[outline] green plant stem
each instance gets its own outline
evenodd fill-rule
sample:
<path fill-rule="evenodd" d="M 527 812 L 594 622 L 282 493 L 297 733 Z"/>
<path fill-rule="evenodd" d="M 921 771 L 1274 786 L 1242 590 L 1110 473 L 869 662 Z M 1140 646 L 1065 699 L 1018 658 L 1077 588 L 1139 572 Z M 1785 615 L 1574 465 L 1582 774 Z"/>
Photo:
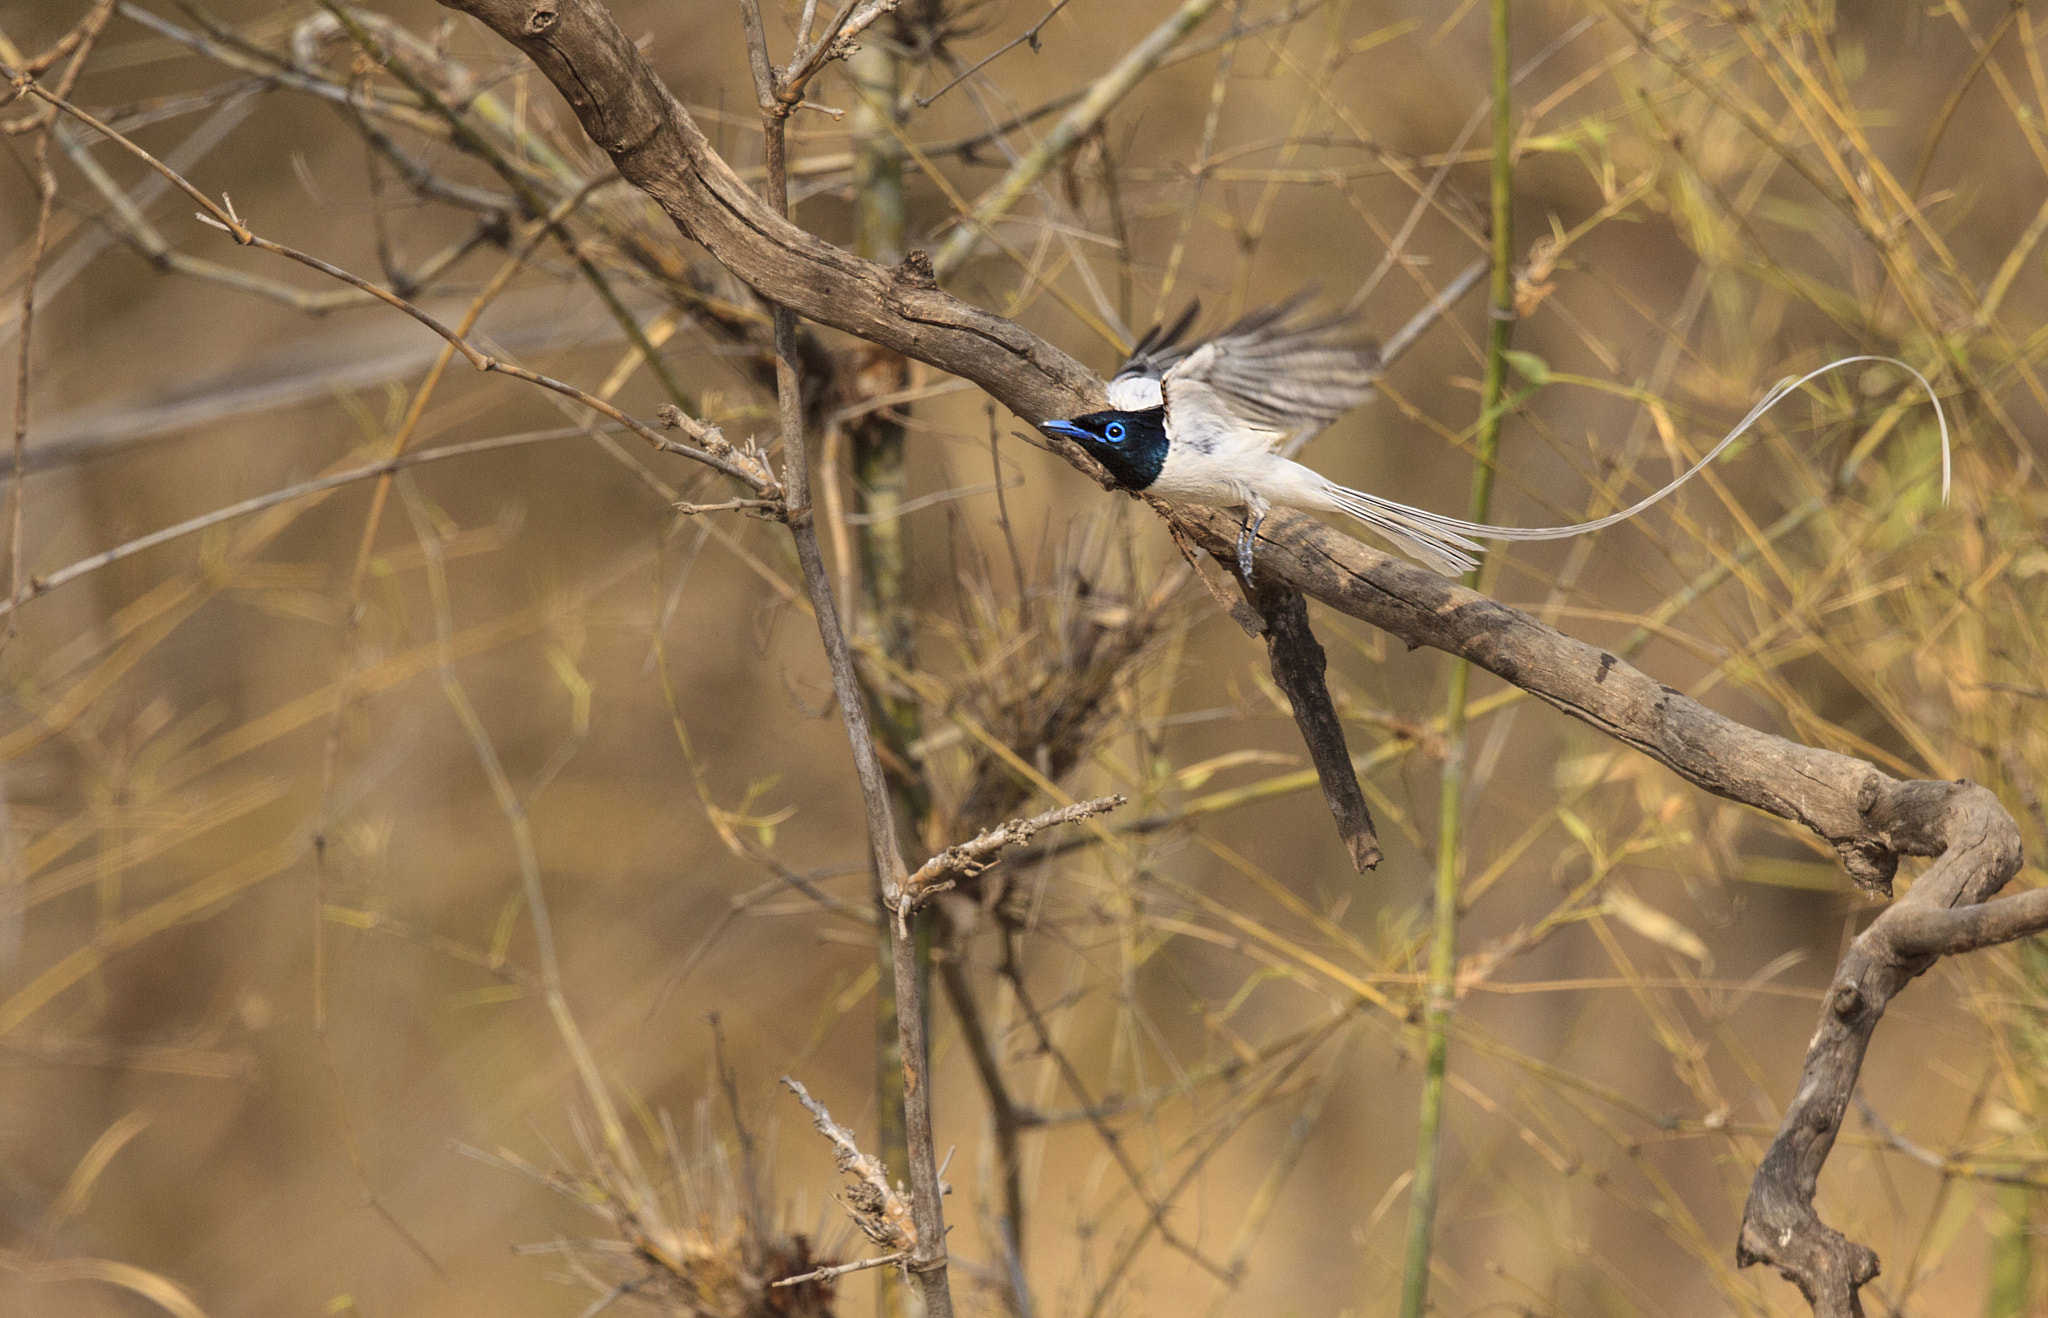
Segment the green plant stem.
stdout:
<path fill-rule="evenodd" d="M 2030 1185 L 2011 1184 L 1999 1186 L 1993 1193 L 1990 1275 L 1986 1298 L 1985 1318 L 2018 1318 L 2028 1311 L 2033 1287 L 2034 1236 L 2032 1226 L 2039 1191 Z"/>
<path fill-rule="evenodd" d="M 1446 755 L 1440 777 L 1440 818 L 1424 1028 L 1425 1057 L 1400 1309 L 1401 1318 L 1420 1318 L 1426 1312 L 1441 1164 L 1441 1135 L 1450 1021 L 1454 1006 L 1462 826 L 1465 801 L 1465 730 L 1471 666 L 1460 658 L 1452 663 L 1445 715 Z M 1507 357 L 1514 319 L 1513 155 L 1509 18 L 1509 0 L 1491 0 L 1494 159 L 1491 185 L 1492 259 L 1487 350 L 1470 510 L 1473 521 L 1488 520 L 1508 369 Z M 1476 587 L 1477 571 L 1466 579 Z"/>
<path fill-rule="evenodd" d="M 907 521 L 899 515 L 905 492 L 904 427 L 888 412 L 866 412 L 847 422 L 855 503 L 863 516 L 854 533 L 861 570 L 855 627 L 905 671 L 916 669 Z M 868 40 L 847 62 L 856 93 L 852 124 L 855 183 L 855 250 L 861 257 L 892 265 L 902 260 L 905 232 L 902 150 L 894 121 L 901 104 L 901 58 L 893 40 Z M 931 800 L 909 748 L 922 737 L 920 711 L 915 698 L 879 681 L 864 666 L 862 684 L 879 740 L 888 752 L 887 782 L 904 843 L 913 843 L 924 830 Z M 892 968 L 891 934 L 885 924 L 877 927 L 878 978 L 876 1040 L 879 1157 L 898 1175 L 907 1167 L 909 1154 L 904 1123 L 904 1079 Z M 876 1269 L 878 1313 L 893 1318 L 909 1313 L 907 1290 L 897 1268 Z M 929 977 L 931 919 L 922 911 L 913 916 L 919 977 Z"/>

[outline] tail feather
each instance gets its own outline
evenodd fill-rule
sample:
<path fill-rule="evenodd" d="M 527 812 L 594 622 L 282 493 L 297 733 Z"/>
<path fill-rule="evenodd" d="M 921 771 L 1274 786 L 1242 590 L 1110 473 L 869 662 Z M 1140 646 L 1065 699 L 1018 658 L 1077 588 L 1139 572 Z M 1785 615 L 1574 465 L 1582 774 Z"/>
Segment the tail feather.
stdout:
<path fill-rule="evenodd" d="M 1442 525 L 1435 515 L 1401 505 L 1358 490 L 1330 483 L 1323 489 L 1336 508 L 1365 523 L 1405 553 L 1445 576 L 1458 577 L 1478 567 L 1477 555 L 1484 547 L 1457 531 Z"/>
<path fill-rule="evenodd" d="M 1607 516 L 1567 526 L 1516 528 L 1477 523 L 1417 509 L 1332 483 L 1322 490 L 1339 509 L 1366 523 L 1408 553 L 1445 575 L 1459 575 L 1478 566 L 1474 555 L 1484 548 L 1469 537 L 1515 541 L 1542 541 L 1579 536 L 1628 521 L 1683 486 L 1751 428 L 1775 404 L 1816 377 L 1851 363 L 1874 362 L 1893 364 L 1910 373 L 1932 402 L 1940 430 L 1943 504 L 1948 502 L 1951 477 L 1950 439 L 1945 414 L 1936 391 L 1924 375 L 1903 361 L 1885 356 L 1860 355 L 1841 358 L 1804 375 L 1779 381 L 1743 420 L 1687 471 L 1634 505 Z"/>

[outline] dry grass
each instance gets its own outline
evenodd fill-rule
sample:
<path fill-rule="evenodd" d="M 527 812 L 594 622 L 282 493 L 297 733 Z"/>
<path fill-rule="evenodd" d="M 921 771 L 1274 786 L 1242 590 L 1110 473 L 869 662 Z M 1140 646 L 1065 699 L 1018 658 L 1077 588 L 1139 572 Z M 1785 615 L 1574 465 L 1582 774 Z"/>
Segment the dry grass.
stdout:
<path fill-rule="evenodd" d="M 724 499 L 693 470 L 586 429 L 290 502 L 123 560 L 26 606 L 6 650 L 0 983 L 0 1311 L 577 1314 L 601 1299 L 739 1314 L 783 1256 L 852 1258 L 825 1150 L 774 1080 L 796 1074 L 864 1138 L 874 1129 L 874 943 L 856 795 L 786 536 L 736 514 L 678 518 L 672 501 Z M 1831 375 L 1651 519 L 1588 541 L 1492 554 L 1486 586 L 1743 719 L 1907 773 L 1994 784 L 2037 854 L 2048 845 L 2048 494 L 2042 482 L 2048 74 L 2031 11 L 1983 3 L 1901 13 L 1792 1 L 1739 15 L 1708 6 L 1516 5 L 1521 370 L 1503 439 L 1496 521 L 1543 523 L 1605 512 L 1680 470 L 1778 377 L 1854 351 L 1896 354 L 1930 373 L 1960 421 L 1953 506 L 1939 506 L 1933 417 L 1887 369 Z M 896 762 L 922 854 L 1007 816 L 1115 791 L 1133 803 L 946 896 L 933 1062 L 958 1286 L 969 1309 L 1003 1311 L 1021 1271 L 1037 1314 L 1393 1312 L 1413 1130 L 1444 661 L 1318 615 L 1336 692 L 1389 856 L 1374 876 L 1351 876 L 1260 650 L 1223 617 L 1150 515 L 1018 444 L 977 398 L 913 372 L 903 392 L 911 496 L 959 492 L 907 513 L 914 667 L 869 644 L 870 682 L 916 715 Z M 1736 1220 L 1844 937 L 1867 914 L 1815 838 L 1711 798 L 1487 678 L 1475 684 L 1436 1305 L 1453 1314 L 1803 1314 L 1790 1286 L 1732 1265 Z M 540 80 L 476 30 L 393 0 L 379 32 L 416 86 L 374 70 L 306 11 L 223 4 L 213 33 L 172 5 L 144 4 L 184 38 L 114 18 L 76 92 L 277 238 L 367 276 L 405 274 L 421 301 L 638 416 L 678 395 L 736 437 L 770 429 L 762 314 L 628 188 L 609 185 Z M 1217 317 L 1315 280 L 1388 333 L 1482 250 L 1486 159 L 1483 6 L 1226 5 L 1020 203 L 951 284 L 1110 367 L 1117 337 L 1199 293 Z M 154 188 L 128 158 L 63 135 L 33 343 L 24 571 L 39 575 L 220 505 L 393 454 L 590 420 L 514 383 L 441 369 L 424 330 L 191 223 L 175 197 L 125 218 L 110 196 Z M 2043 1142 L 2043 958 L 2026 946 L 1945 963 L 1881 1028 L 1820 1207 L 1885 1258 L 1876 1311 L 2021 1315 L 2048 1304 L 2034 1245 Z M 922 243 L 1000 177 L 1006 148 L 945 149 L 1100 74 L 1169 10 L 1078 5 L 907 122 L 911 236 Z M 1308 458 L 1337 478 L 1452 512 L 1465 505 L 1483 317 L 1467 305 L 1397 365 L 1383 399 L 1322 437 Z M 730 5 L 616 5 L 737 166 L 756 163 L 744 54 Z M 792 141 L 799 220 L 849 240 L 848 125 L 807 116 Z M 1040 19 L 1042 7 L 977 6 L 910 76 L 928 92 Z M 31 175 L 10 166 L 2 284 L 17 307 L 38 206 Z M 0 7 L 0 32 L 32 54 L 86 8 Z M 565 241 L 494 208 L 518 191 L 561 210 Z M 826 537 L 842 580 L 859 580 L 862 525 Z M 736 1087 L 726 1099 L 703 1016 L 722 1014 Z M 317 63 L 261 86 L 296 33 Z M 434 102 L 471 96 L 464 153 Z M 875 1287 L 842 1278 L 836 1310 L 867 1312 Z M 405 160 L 456 186 L 417 196 Z M 655 378 L 621 319 L 667 359 Z M 852 103 L 839 71 L 813 97 Z"/>

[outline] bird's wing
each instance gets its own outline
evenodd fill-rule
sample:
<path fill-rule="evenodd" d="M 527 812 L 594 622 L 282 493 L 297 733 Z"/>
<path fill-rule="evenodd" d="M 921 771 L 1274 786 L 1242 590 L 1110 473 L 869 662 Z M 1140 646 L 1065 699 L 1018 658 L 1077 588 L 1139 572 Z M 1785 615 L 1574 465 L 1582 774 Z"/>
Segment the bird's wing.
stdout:
<path fill-rule="evenodd" d="M 1160 382 L 1166 390 L 1184 382 L 1204 386 L 1247 427 L 1282 436 L 1324 426 L 1370 397 L 1381 370 L 1377 347 L 1348 337 L 1349 318 L 1306 319 L 1298 315 L 1308 295 L 1302 294 L 1284 303 L 1250 314 L 1192 349 L 1169 349 L 1173 358 L 1165 362 Z M 1151 359 L 1160 360 L 1163 354 L 1155 348 Z"/>

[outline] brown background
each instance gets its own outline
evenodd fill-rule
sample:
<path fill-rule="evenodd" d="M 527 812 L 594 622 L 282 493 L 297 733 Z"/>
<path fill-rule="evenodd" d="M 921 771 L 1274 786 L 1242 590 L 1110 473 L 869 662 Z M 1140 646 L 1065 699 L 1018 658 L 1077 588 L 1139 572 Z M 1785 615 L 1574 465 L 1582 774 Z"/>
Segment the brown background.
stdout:
<path fill-rule="evenodd" d="M 659 633 L 713 804 L 774 822 L 748 835 L 856 901 L 864 889 L 858 800 L 811 622 L 762 575 L 797 579 L 778 528 L 731 518 L 694 559 L 697 528 L 586 438 L 421 468 L 384 516 L 356 648 L 343 638 L 369 484 L 302 507 L 252 561 L 214 566 L 253 520 L 140 555 L 35 602 L 2 656 L 10 885 L 0 984 L 11 995 L 70 956 L 91 964 L 0 1037 L 0 1311 L 142 1313 L 143 1301 L 90 1281 L 36 1280 L 50 1259 L 109 1259 L 185 1286 L 207 1314 L 578 1314 L 594 1295 L 517 1246 L 603 1233 L 563 1196 L 456 1147 L 507 1149 L 539 1167 L 581 1168 L 562 1036 L 531 992 L 466 960 L 509 922 L 509 958 L 531 967 L 512 833 L 435 668 L 420 526 L 446 536 L 451 669 L 515 784 L 527 784 L 574 729 L 572 670 L 590 689 L 588 737 L 531 805 L 568 1000 L 606 1076 L 630 1104 L 669 1112 L 692 1159 L 731 1157 L 731 1114 L 715 1103 L 707 1015 L 729 1038 L 741 1110 L 767 1143 L 789 1221 L 852 1253 L 824 1148 L 774 1080 L 796 1074 L 864 1137 L 873 1130 L 872 950 L 855 923 L 779 892 L 721 926 L 732 901 L 773 877 L 721 843 L 694 793 L 658 668 L 649 662 L 667 592 L 691 563 L 680 606 Z M 1788 1286 L 1732 1267 L 1735 1215 L 1794 1075 L 1829 967 L 1864 915 L 1809 838 L 1702 796 L 1541 707 L 1474 725 L 1469 876 L 1603 771 L 1608 779 L 1569 808 L 1608 853 L 1666 811 L 1655 845 L 1615 871 L 1627 915 L 1577 919 L 1465 999 L 1455 1048 L 1436 1302 L 1445 1313 L 1799 1313 Z M 1927 496 L 1931 434 L 1915 414 L 1815 526 L 1705 596 L 1637 661 L 1739 718 L 1899 770 L 1989 781 L 2042 837 L 2026 794 L 2048 773 L 2040 700 L 2041 416 L 1997 334 L 1970 323 L 1934 262 L 1910 278 L 1927 288 L 2027 442 L 1954 401 L 1959 482 L 1942 513 Z M 1655 171 L 1640 197 L 1572 248 L 1515 344 L 1560 372 L 1638 386 L 1669 404 L 1674 443 L 1709 444 L 1773 379 L 1853 350 L 1931 358 L 1867 238 L 1786 168 L 1742 224 L 1728 217 L 1767 149 L 1726 107 L 1637 49 L 1611 12 L 1563 4 L 1517 6 L 1518 57 L 1597 15 L 1518 89 L 1524 108 L 1582 79 L 1524 143 L 1517 221 L 1524 243 L 1595 215 L 1604 159 L 1622 184 Z M 1306 953 L 1412 998 L 1404 955 L 1426 918 L 1439 763 L 1427 739 L 1375 771 L 1387 863 L 1354 877 L 1312 787 L 1026 875 L 1038 920 L 1027 965 L 1095 1095 L 1139 1093 L 1259 1049 L 1352 1000 Z M 160 526 L 305 479 L 391 426 L 436 345 L 382 308 L 314 317 L 202 280 L 158 273 L 118 243 L 38 310 L 29 452 L 73 440 L 96 445 L 27 482 L 27 568 L 44 573 Z M 1356 288 L 1414 193 L 1357 142 L 1428 157 L 1486 103 L 1484 9 L 1355 4 L 1242 44 L 1174 304 L 1198 293 L 1215 316 L 1318 283 L 1334 305 Z M 1875 1144 L 1888 1131 L 1982 1166 L 2041 1157 L 2029 997 L 2042 981 L 2025 952 L 1945 963 L 1881 1029 L 1821 1206 L 1887 1262 L 1875 1294 L 1899 1313 L 1981 1312 L 2006 1197 Z M 1328 1091 L 1234 1292 L 1154 1241 L 1110 1303 L 1127 1313 L 1391 1313 L 1413 1157 L 1415 1038 L 1396 1012 L 1362 1014 L 1349 1052 L 1321 1049 L 1201 1167 L 1170 1219 L 1216 1257 L 1228 1254 L 1291 1121 Z M 1676 513 L 1603 534 L 1552 595 L 1572 545 L 1516 549 L 1489 588 L 1617 646 L 1642 616 L 1827 479 L 1877 414 L 1790 403 Z M 1192 586 L 1133 668 L 1076 793 L 1123 790 L 1129 819 L 1302 767 L 1261 654 Z M 1142 330 L 1187 197 L 1216 57 L 1160 72 L 1005 237 L 1041 263 L 1086 229 L 1100 304 L 1068 263 L 1052 281 Z M 268 236 L 372 276 L 378 268 L 362 140 L 330 105 L 274 91 L 189 174 Z M 1923 208 L 1980 290 L 2023 240 L 2044 189 L 2022 32 L 1957 102 L 1922 191 Z M 1439 429 L 1462 430 L 1475 413 L 1472 299 L 1394 368 L 1390 394 L 1331 428 L 1309 460 L 1347 484 L 1452 512 L 1465 506 L 1471 459 Z M 1841 5 L 1819 35 L 1773 15 L 1810 62 L 1816 38 L 1885 164 L 1910 179 L 1930 127 L 1975 56 L 1955 17 Z M 1009 519 L 1035 581 L 1087 566 L 1113 605 L 1178 562 L 1150 514 L 999 432 Z M 1108 1260 L 1144 1220 L 1086 1125 L 1070 1122 L 1030 1142 L 1028 1259 L 1040 1313 L 1081 1313 Z M 1554 381 L 1508 424 L 1495 519 L 1525 525 L 1577 517 L 1644 410 L 1625 397 Z M 739 167 L 758 160 L 736 8 L 617 4 L 624 25 Z M 1010 595 L 1008 551 L 987 495 L 912 513 L 922 655 L 934 675 L 968 671 L 956 581 L 988 573 Z M 625 345 L 556 249 L 484 321 L 519 357 L 594 389 Z M 1437 716 L 1447 661 L 1317 615 L 1356 752 Z M 1079 1 L 993 66 L 983 103 L 1030 107 L 1101 72 L 1168 9 Z M 955 1253 L 989 1266 L 984 1206 L 993 1183 L 975 1075 L 943 1010 L 936 1023 L 937 1143 L 953 1150 Z M 269 849 L 329 826 L 328 901 L 387 926 L 324 926 L 325 1033 L 315 1032 L 315 869 L 302 847 L 270 877 L 128 946 L 121 925 Z M 1554 818 L 1472 910 L 1460 934 L 1469 953 L 1542 918 L 1589 875 L 1582 843 Z M 215 85 L 229 75 L 116 17 L 78 93 L 93 107 Z M 1823 157 L 1766 74 L 1773 61 L 1710 15 L 1658 10 L 1733 102 L 1757 104 L 1804 161 Z M 912 410 L 913 495 L 991 478 L 984 400 L 942 392 Z M 1158 1186 L 1187 1166 L 1182 1142 L 1245 1107 L 1255 1079 L 1213 1080 L 1116 1120 Z M 1002 257 L 984 251 L 952 284 L 1108 371 L 1117 351 Z M 417 446 L 565 423 L 551 401 L 506 381 L 452 375 Z M 730 436 L 773 427 L 744 373 L 686 328 L 668 356 Z M 968 953 L 1020 1094 L 1051 1110 L 1077 1101 L 1035 1053 L 990 976 L 985 937 Z M 163 200 L 152 219 L 181 251 L 314 292 L 310 273 L 235 248 Z M 536 121 L 567 123 L 546 85 L 466 21 L 451 42 Z M 2021 356 L 2031 355 L 2045 290 L 2037 249 L 1997 315 Z M 386 216 L 412 262 L 463 230 L 447 208 L 393 205 Z M 1417 228 L 1418 274 L 1435 286 L 1477 254 L 1441 215 Z M 15 301 L 35 192 L 10 162 L 0 205 Z M 59 1197 L 100 1138 L 131 1115 L 141 1123 L 77 1213 Z M 67 161 L 55 262 L 89 233 L 102 204 Z M 0 31 L 39 49 L 80 5 L 0 6 Z M 920 142 L 972 133 L 984 120 L 961 90 L 910 121 Z M 837 241 L 850 237 L 843 175 L 801 201 L 799 220 Z M 257 2 L 212 11 L 271 44 L 303 13 Z M 1397 270 L 1363 323 L 1382 336 L 1424 303 Z M 1043 12 L 988 6 L 970 61 Z M 436 308 L 456 313 L 502 255 L 458 266 Z M 393 674 L 336 717 L 333 685 L 346 666 Z M 944 194 L 913 175 L 914 238 L 946 222 Z M 1643 482 L 1671 470 L 1656 426 L 1628 454 Z M 802 119 L 794 157 L 845 149 L 823 117 Z M 1265 943 L 1183 895 L 1209 895 L 1275 936 Z M 1483 207 L 1483 163 L 1460 165 L 1449 187 Z M 954 162 L 952 187 L 977 196 L 998 171 Z M 639 373 L 618 396 L 650 416 L 661 396 Z M 1129 247 L 1119 250 L 1103 156 L 1113 161 Z M 378 7 L 430 32 L 440 12 L 424 4 Z M 1233 853 L 1345 938 L 1278 902 Z M 104 144 L 94 156 L 126 185 L 142 172 Z M 1542 1060 L 1537 1072 L 1470 1045 L 1472 1037 Z M 996 1309 L 969 1266 L 956 1281 L 973 1307 Z M 196 118 L 136 135 L 169 151 Z M 181 588 L 191 607 L 126 630 Z M 845 1312 L 867 1312 L 866 1278 L 841 1287 Z M 1981 39 L 2005 12 L 1965 5 Z M 1364 45 L 1316 86 L 1339 42 Z"/>

